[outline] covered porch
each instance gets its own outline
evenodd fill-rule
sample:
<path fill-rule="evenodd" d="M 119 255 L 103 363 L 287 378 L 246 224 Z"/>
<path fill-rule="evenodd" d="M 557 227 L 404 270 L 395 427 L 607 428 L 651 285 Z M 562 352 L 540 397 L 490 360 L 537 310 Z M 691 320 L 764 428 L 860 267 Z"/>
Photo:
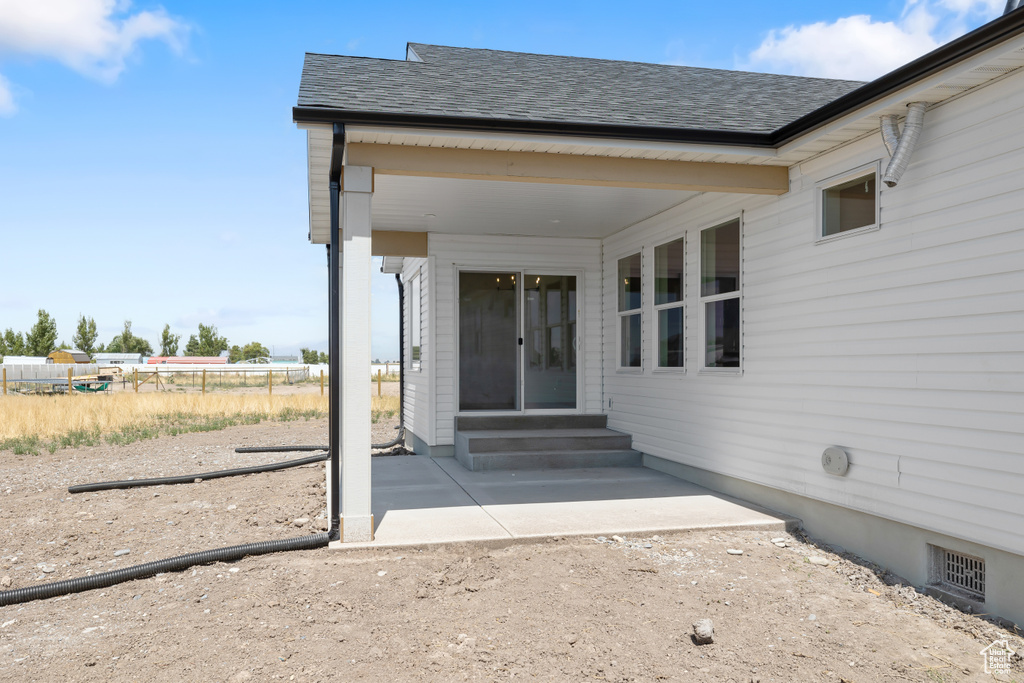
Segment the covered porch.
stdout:
<path fill-rule="evenodd" d="M 366 126 L 302 124 L 309 132 L 311 241 L 329 244 L 331 264 L 332 372 L 343 380 L 332 384 L 331 452 L 328 486 L 332 525 L 337 521 L 339 543 L 369 543 L 377 532 L 400 540 L 399 521 L 411 531 L 451 514 L 446 533 L 515 538 L 520 533 L 507 526 L 530 510 L 511 503 L 519 495 L 523 505 L 543 504 L 543 516 L 594 521 L 596 532 L 629 531 L 621 519 L 651 519 L 655 530 L 687 528 L 710 511 L 693 503 L 712 500 L 680 481 L 640 468 L 606 469 L 600 465 L 624 463 L 597 460 L 574 471 L 469 472 L 456 461 L 456 419 L 483 416 L 602 416 L 605 408 L 602 388 L 607 352 L 602 341 L 604 284 L 601 241 L 625 228 L 703 194 L 780 195 L 789 189 L 788 167 L 773 149 L 658 143 L 635 148 L 609 140 L 558 142 L 527 136 L 517 142 L 484 133 L 395 132 Z M 403 458 L 385 466 L 370 458 L 369 404 L 362 384 L 370 364 L 369 289 L 372 255 L 423 265 L 407 280 L 418 319 L 407 321 L 403 350 L 408 371 L 415 371 L 415 418 L 405 422 L 417 451 L 437 458 L 418 462 Z M 395 490 L 377 486 L 374 479 L 399 466 L 433 480 L 443 472 L 457 488 L 439 495 L 465 504 L 400 509 L 380 506 Z M 589 526 L 561 528 L 554 518 L 525 534 L 590 533 Z M 487 480 L 506 483 L 495 517 L 485 496 Z M 743 524 L 770 520 L 732 512 L 723 517 Z M 523 488 L 525 479 L 550 476 L 535 488 Z M 663 486 L 678 487 L 669 496 L 656 493 Z M 541 490 L 549 500 L 527 502 Z M 471 380 L 486 384 L 487 390 L 474 390 Z M 508 313 L 494 316 L 495 302 Z"/>

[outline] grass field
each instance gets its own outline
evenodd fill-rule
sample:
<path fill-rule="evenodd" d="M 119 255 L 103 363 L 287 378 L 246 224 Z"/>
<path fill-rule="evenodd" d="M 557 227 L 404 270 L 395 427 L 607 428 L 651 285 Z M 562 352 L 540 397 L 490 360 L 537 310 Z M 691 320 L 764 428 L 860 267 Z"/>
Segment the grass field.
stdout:
<path fill-rule="evenodd" d="M 10 450 L 17 454 L 39 454 L 43 449 L 52 453 L 59 449 L 100 443 L 123 444 L 164 435 L 217 430 L 236 425 L 255 424 L 265 420 L 288 420 L 321 418 L 328 416 L 328 399 L 315 394 L 294 394 L 269 397 L 264 395 L 236 394 L 199 395 L 160 392 L 145 394 L 126 393 L 109 395 L 75 396 L 0 396 L 0 451 Z M 372 396 L 372 422 L 393 417 L 399 409 L 398 396 Z"/>

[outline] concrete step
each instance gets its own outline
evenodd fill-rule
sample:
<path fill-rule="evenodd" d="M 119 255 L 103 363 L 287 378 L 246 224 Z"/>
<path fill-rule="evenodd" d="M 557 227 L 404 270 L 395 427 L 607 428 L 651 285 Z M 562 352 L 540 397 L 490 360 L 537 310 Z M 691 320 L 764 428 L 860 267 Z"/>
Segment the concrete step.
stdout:
<path fill-rule="evenodd" d="M 459 462 L 467 469 L 473 471 L 505 470 L 554 469 L 588 468 L 595 467 L 639 467 L 642 463 L 642 456 L 640 452 L 630 449 L 597 449 L 593 450 L 580 450 L 532 451 L 467 453 L 457 451 L 456 456 Z"/>
<path fill-rule="evenodd" d="M 498 416 L 457 416 L 455 427 L 457 431 L 506 430 L 525 429 L 572 429 L 603 428 L 607 426 L 607 415 L 589 414 L 585 415 L 520 415 Z"/>
<path fill-rule="evenodd" d="M 575 429 L 522 429 L 500 430 L 473 430 L 457 432 L 457 441 L 461 441 L 467 453 L 504 452 L 576 451 L 585 450 L 631 450 L 631 435 L 604 428 Z"/>

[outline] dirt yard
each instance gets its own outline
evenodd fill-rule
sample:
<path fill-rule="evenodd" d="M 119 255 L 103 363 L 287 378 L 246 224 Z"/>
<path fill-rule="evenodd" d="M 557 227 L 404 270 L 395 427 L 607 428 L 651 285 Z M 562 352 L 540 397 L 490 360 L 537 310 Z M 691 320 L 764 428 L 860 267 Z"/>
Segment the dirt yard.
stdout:
<path fill-rule="evenodd" d="M 232 565 L 213 565 L 65 597 L 0 608 L 0 681 L 232 681 L 581 680 L 780 681 L 1024 681 L 1024 666 L 1018 658 L 1009 677 L 985 675 L 980 651 L 997 638 L 1008 638 L 1019 653 L 1024 642 L 981 619 L 956 612 L 865 566 L 792 537 L 763 532 L 700 533 L 648 538 L 577 538 L 487 547 L 475 545 L 377 551 L 308 551 L 249 558 Z M 323 465 L 180 486 L 68 495 L 67 485 L 111 479 L 192 473 L 284 459 L 272 454 L 234 454 L 233 446 L 325 443 L 326 422 L 280 422 L 157 439 L 121 447 L 99 446 L 29 457 L 0 453 L 4 475 L 0 491 L 0 576 L 5 587 L 22 587 L 224 545 L 292 536 L 325 529 Z M 714 621 L 715 643 L 697 646 L 691 638 L 693 622 L 704 617 Z"/>

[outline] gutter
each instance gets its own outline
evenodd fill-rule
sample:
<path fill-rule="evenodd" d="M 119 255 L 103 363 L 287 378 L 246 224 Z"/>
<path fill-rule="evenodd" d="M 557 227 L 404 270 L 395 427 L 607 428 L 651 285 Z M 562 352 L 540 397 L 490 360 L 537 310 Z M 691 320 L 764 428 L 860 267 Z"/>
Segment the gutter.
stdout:
<path fill-rule="evenodd" d="M 464 117 L 419 114 L 353 111 L 329 107 L 293 107 L 294 122 L 331 123 L 342 121 L 354 125 L 374 125 L 564 135 L 583 137 L 609 137 L 630 140 L 777 148 L 866 105 L 870 104 L 1024 32 L 1024 12 L 1011 11 L 963 36 L 823 106 L 772 132 L 758 133 L 731 131 L 588 123 Z"/>

